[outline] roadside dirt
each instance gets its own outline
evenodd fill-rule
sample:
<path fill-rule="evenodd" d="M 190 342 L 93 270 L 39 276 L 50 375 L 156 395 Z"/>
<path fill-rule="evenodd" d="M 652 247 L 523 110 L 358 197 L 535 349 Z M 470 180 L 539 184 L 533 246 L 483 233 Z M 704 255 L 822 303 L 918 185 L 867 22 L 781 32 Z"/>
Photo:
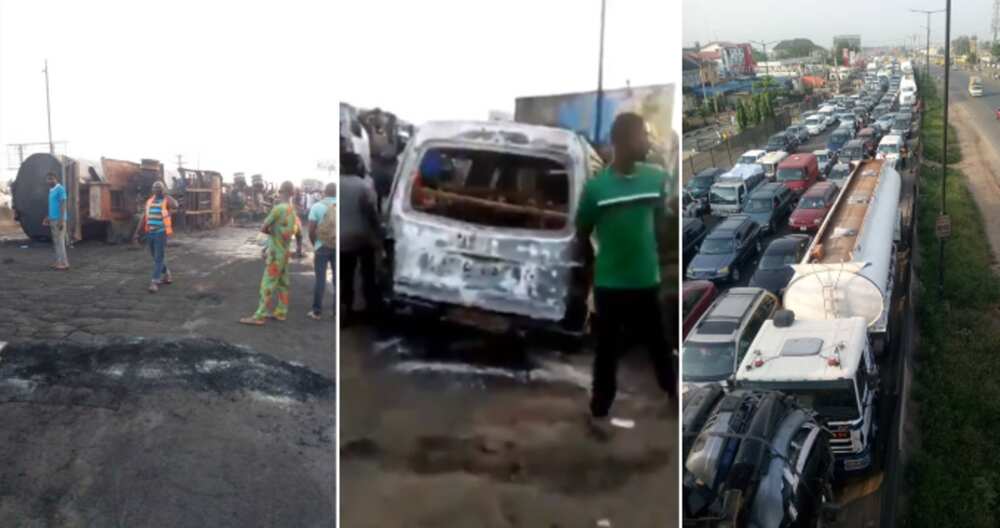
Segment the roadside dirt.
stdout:
<path fill-rule="evenodd" d="M 961 104 L 954 104 L 953 109 L 956 118 L 953 122 L 957 132 L 959 145 L 962 152 L 962 161 L 956 166 L 966 174 L 966 182 L 980 211 L 993 255 L 992 268 L 1000 273 L 997 257 L 1000 253 L 1000 158 L 995 147 L 982 138 L 991 137 L 984 134 L 969 117 L 967 108 Z"/>
<path fill-rule="evenodd" d="M 151 264 L 148 250 L 90 242 L 69 249 L 71 272 L 49 271 L 50 245 L 26 240 L 14 233 L 0 243 L 0 340 L 9 342 L 0 352 L 0 518 L 0 526 L 49 527 L 131 526 L 224 527 L 264 526 L 333 527 L 336 455 L 333 318 L 318 322 L 306 318 L 313 284 L 310 260 L 294 262 L 289 320 L 258 328 L 237 324 L 237 318 L 254 310 L 262 267 L 259 244 L 253 229 L 227 228 L 217 231 L 178 236 L 167 251 L 175 282 L 152 295 L 146 292 Z"/>
<path fill-rule="evenodd" d="M 452 355 L 418 349 L 397 356 L 371 328 L 346 329 L 341 336 L 342 397 L 341 446 L 342 525 L 356 527 L 587 527 L 606 519 L 614 526 L 660 528 L 675 525 L 677 516 L 677 423 L 675 406 L 656 388 L 644 354 L 637 352 L 626 357 L 620 377 L 621 393 L 612 414 L 635 420 L 634 429 L 616 429 L 611 437 L 596 435 L 586 424 L 590 353 L 565 356 L 530 349 L 523 358 L 462 344 Z M 395 497 L 408 497 L 388 508 L 384 504 Z M 409 336 L 389 341 L 413 343 L 419 340 Z"/>

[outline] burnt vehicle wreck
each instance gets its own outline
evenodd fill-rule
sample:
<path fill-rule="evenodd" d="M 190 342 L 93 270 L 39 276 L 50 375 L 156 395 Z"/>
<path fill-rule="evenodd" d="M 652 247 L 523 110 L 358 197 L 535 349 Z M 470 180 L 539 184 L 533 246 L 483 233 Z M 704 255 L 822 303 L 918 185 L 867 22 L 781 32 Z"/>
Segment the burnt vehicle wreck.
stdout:
<path fill-rule="evenodd" d="M 684 396 L 682 458 L 684 462 L 682 506 L 684 526 L 727 527 L 780 527 L 834 526 L 839 514 L 833 499 L 833 457 L 828 444 L 829 432 L 818 423 L 812 411 L 799 407 L 793 399 L 777 392 L 738 390 L 726 394 L 720 384 L 693 389 Z"/>
<path fill-rule="evenodd" d="M 583 336 L 587 325 L 589 286 L 576 245 L 574 218 L 578 198 L 585 182 L 603 166 L 603 161 L 585 139 L 568 130 L 506 122 L 433 122 L 420 127 L 401 155 L 384 216 L 386 239 L 382 282 L 388 307 L 395 313 L 426 316 L 495 333 L 522 335 L 537 332 L 575 337 Z"/>

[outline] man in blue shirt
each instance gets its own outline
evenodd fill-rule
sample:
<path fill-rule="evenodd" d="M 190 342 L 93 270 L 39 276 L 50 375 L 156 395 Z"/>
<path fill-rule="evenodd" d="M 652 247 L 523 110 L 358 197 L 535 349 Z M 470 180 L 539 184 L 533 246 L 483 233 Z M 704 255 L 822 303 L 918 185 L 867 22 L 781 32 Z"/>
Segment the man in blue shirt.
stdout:
<path fill-rule="evenodd" d="M 327 219 L 327 212 L 336 216 L 336 184 L 332 182 L 327 184 L 324 190 L 324 198 L 311 206 L 308 213 L 308 235 L 314 247 L 314 265 L 315 279 L 313 303 L 312 310 L 308 313 L 309 317 L 315 320 L 321 319 L 322 299 L 325 293 L 327 278 L 327 268 L 331 269 L 336 278 L 335 240 L 331 237 L 335 236 L 336 224 L 330 225 L 331 220 Z M 324 224 L 326 218 L 327 227 L 321 232 L 320 226 Z M 334 302 L 330 307 L 336 307 Z M 329 233 L 332 228 L 333 234 Z"/>
<path fill-rule="evenodd" d="M 48 199 L 48 214 L 43 220 L 43 225 L 49 225 L 57 262 L 50 267 L 57 270 L 69 270 L 69 265 L 66 250 L 67 237 L 66 230 L 66 205 L 67 195 L 65 189 L 59 182 L 58 176 L 50 171 L 47 175 L 47 181 L 50 188 Z"/>

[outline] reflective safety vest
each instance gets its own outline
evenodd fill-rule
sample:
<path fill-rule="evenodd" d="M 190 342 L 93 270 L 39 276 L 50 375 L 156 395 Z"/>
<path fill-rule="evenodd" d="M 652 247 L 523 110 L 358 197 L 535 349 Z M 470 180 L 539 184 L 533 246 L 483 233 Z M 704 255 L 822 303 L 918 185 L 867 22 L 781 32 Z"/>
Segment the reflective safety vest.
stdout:
<path fill-rule="evenodd" d="M 165 233 L 168 237 L 173 235 L 171 217 L 169 209 L 169 200 L 166 195 L 164 195 L 160 210 L 160 216 L 163 223 Z M 155 195 L 147 200 L 145 209 L 144 224 L 144 232 L 149 233 L 150 229 L 149 221 L 151 217 L 151 210 L 153 205 L 157 198 Z"/>

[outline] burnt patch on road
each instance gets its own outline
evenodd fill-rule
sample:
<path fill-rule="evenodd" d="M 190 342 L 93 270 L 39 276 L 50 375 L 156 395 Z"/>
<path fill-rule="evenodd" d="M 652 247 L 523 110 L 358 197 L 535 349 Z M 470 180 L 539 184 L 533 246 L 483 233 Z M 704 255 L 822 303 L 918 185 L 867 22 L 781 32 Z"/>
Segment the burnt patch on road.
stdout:
<path fill-rule="evenodd" d="M 152 339 L 130 338 L 105 341 L 97 344 L 80 344 L 50 341 L 13 343 L 0 351 L 0 403 L 15 402 L 102 407 L 116 409 L 124 399 L 157 390 L 182 389 L 226 395 L 240 394 L 278 404 L 300 402 L 312 399 L 333 399 L 333 381 L 303 366 L 286 362 L 219 340 L 203 338 L 173 339 Z"/>

